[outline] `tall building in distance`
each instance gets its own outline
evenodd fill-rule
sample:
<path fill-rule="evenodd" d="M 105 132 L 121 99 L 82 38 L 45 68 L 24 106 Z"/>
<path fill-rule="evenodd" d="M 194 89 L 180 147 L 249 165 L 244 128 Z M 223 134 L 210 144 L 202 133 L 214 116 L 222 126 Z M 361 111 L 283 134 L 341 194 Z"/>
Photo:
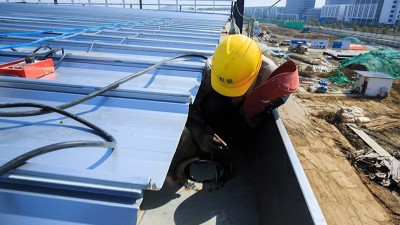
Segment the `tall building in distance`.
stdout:
<path fill-rule="evenodd" d="M 267 7 L 263 6 L 257 7 L 246 7 L 246 13 L 252 15 L 256 15 L 262 18 L 274 18 L 286 20 L 318 20 L 323 21 L 326 23 L 336 23 L 357 24 L 363 26 L 377 25 L 381 26 L 385 25 L 393 26 L 400 25 L 400 0 L 325 0 L 325 4 L 320 8 L 314 8 L 316 0 L 286 0 L 286 7 L 274 7 L 267 12 L 265 11 Z"/>
<path fill-rule="evenodd" d="M 356 23 L 360 25 L 380 24 L 395 25 L 400 23 L 400 0 L 352 0 L 347 4 L 338 4 L 327 5 L 327 4 L 322 7 L 321 16 L 326 21 L 332 22 L 339 21 L 347 23 Z M 329 3 L 333 1 L 340 1 L 338 0 L 330 0 Z"/>
<path fill-rule="evenodd" d="M 315 0 L 286 0 L 286 14 L 296 14 L 300 16 L 301 18 L 301 16 L 306 10 L 313 9 L 315 5 Z"/>
<path fill-rule="evenodd" d="M 391 24 L 395 25 L 400 25 L 400 1 L 398 0 L 385 0 L 382 5 L 381 10 L 381 12 L 379 16 L 379 23 Z"/>
<path fill-rule="evenodd" d="M 256 18 L 277 18 L 278 16 L 278 7 L 274 6 L 273 7 L 267 6 L 263 7 L 245 7 L 244 10 L 244 14 L 245 16 L 249 16 L 250 15 L 255 17 Z"/>

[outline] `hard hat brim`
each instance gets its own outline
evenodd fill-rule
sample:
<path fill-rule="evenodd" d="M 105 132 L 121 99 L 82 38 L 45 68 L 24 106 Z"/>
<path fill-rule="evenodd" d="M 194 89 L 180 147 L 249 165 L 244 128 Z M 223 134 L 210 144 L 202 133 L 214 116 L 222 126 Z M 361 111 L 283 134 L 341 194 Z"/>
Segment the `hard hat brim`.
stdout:
<path fill-rule="evenodd" d="M 257 76 L 253 76 L 253 78 L 248 80 L 248 81 L 239 86 L 235 87 L 228 87 L 221 84 L 218 79 L 218 76 L 214 74 L 213 70 L 211 68 L 211 84 L 212 88 L 220 94 L 229 97 L 238 97 L 244 95 L 252 84 Z"/>

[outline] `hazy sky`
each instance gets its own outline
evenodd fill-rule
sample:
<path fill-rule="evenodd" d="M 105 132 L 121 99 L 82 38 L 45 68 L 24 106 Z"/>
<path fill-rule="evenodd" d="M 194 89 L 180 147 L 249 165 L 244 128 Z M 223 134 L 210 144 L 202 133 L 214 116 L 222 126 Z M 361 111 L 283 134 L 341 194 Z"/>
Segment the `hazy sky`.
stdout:
<path fill-rule="evenodd" d="M 245 4 L 245 6 L 269 6 L 275 3 L 278 0 L 244 0 Z M 325 2 L 325 0 L 316 0 L 315 8 L 316 7 L 321 7 Z M 286 0 L 282 0 L 275 6 L 285 6 L 286 4 Z"/>

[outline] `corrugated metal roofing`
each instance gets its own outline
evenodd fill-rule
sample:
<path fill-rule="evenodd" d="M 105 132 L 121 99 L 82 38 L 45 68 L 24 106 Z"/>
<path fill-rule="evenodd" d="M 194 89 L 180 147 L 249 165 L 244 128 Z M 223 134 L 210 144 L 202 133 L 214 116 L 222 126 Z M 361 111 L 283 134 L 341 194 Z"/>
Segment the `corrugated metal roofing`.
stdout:
<path fill-rule="evenodd" d="M 166 58 L 188 53 L 210 56 L 219 40 L 220 29 L 226 24 L 227 15 L 221 15 L 137 10 L 96 7 L 82 7 L 24 4 L 0 4 L 0 64 L 23 58 L 39 46 L 48 46 L 54 49 L 63 47 L 68 56 L 63 59 L 55 73 L 55 80 L 35 79 L 27 79 L 5 76 L 0 76 L 0 103 L 27 102 L 41 103 L 55 106 L 71 101 L 124 77 L 142 70 Z M 35 158 L 11 173 L 10 178 L 28 182 L 35 181 L 82 187 L 90 187 L 94 185 L 100 189 L 117 189 L 129 192 L 138 192 L 145 188 L 160 188 L 163 183 L 187 116 L 188 104 L 196 94 L 204 63 L 201 59 L 192 57 L 175 61 L 151 71 L 93 99 L 66 110 L 99 126 L 110 133 L 117 139 L 118 145 L 113 153 L 106 149 L 81 148 L 58 151 Z M 54 113 L 38 116 L 9 118 L 0 116 L 0 164 L 30 150 L 53 143 L 74 140 L 101 140 L 88 129 L 67 117 Z M 62 56 L 59 51 L 54 57 L 56 63 Z"/>
<path fill-rule="evenodd" d="M 395 79 L 392 77 L 388 74 L 383 73 L 381 72 L 367 71 L 363 71 L 355 70 L 355 72 L 365 77 L 377 78 L 388 79 Z"/>

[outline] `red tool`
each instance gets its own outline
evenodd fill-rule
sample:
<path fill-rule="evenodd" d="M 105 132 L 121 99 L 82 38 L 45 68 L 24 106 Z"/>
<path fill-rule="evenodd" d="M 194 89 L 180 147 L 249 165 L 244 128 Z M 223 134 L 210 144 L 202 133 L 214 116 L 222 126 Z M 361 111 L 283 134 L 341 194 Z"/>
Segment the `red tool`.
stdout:
<path fill-rule="evenodd" d="M 26 78 L 39 78 L 51 73 L 54 73 L 55 70 L 53 61 L 50 57 L 49 59 L 41 60 L 35 60 L 34 62 L 30 63 L 26 63 L 24 59 L 19 60 L 3 64 L 0 64 L 0 75 L 16 76 Z"/>

